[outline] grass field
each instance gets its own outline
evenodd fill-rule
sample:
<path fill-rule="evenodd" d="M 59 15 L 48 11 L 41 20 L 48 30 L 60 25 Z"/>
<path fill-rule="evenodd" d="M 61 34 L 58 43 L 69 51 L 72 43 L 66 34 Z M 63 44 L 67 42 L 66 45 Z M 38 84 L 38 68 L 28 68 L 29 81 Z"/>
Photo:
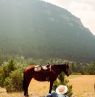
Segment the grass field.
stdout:
<path fill-rule="evenodd" d="M 71 85 L 72 83 L 73 89 L 73 96 L 71 97 L 95 97 L 95 92 L 94 88 L 95 80 L 95 75 L 72 75 L 68 77 L 68 78 L 70 82 Z M 31 81 L 31 82 L 29 86 L 29 93 L 30 97 L 44 97 L 44 94 L 45 96 L 48 92 L 49 86 L 49 82 L 41 82 L 35 81 L 34 79 L 32 80 Z M 6 93 L 6 90 L 2 88 L 0 88 L 0 97 L 24 97 L 23 94 L 24 93 L 9 93 L 11 94 Z"/>
<path fill-rule="evenodd" d="M 73 93 L 74 97 L 95 97 L 95 91 L 94 87 L 95 81 L 95 75 L 71 75 L 73 76 L 69 77 L 70 84 L 72 84 L 73 88 Z"/>

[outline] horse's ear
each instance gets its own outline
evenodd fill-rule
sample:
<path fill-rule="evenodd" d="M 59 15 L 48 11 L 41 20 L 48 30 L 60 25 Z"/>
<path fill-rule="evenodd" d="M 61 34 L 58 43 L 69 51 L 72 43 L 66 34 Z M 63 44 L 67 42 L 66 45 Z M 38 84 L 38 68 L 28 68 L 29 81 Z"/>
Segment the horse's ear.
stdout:
<path fill-rule="evenodd" d="M 49 61 L 47 65 L 50 65 Z"/>
<path fill-rule="evenodd" d="M 68 65 L 70 63 L 67 61 L 65 61 L 65 64 Z"/>

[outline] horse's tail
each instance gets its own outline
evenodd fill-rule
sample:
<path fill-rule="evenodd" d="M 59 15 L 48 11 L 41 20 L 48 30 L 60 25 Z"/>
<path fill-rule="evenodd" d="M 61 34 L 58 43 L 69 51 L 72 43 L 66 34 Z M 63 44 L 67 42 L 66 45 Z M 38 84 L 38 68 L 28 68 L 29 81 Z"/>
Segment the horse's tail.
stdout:
<path fill-rule="evenodd" d="M 31 79 L 34 71 L 34 68 L 33 68 L 27 72 L 25 70 L 23 73 L 23 90 L 26 91 L 30 82 Z"/>

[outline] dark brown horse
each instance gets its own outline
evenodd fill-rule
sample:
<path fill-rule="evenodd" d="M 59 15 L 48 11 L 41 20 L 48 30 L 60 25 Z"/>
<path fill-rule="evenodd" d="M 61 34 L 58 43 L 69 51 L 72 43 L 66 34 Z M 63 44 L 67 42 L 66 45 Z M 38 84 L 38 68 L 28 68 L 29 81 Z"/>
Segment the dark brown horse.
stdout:
<path fill-rule="evenodd" d="M 65 64 L 51 65 L 46 65 L 45 68 L 40 67 L 36 67 L 32 65 L 28 67 L 24 70 L 24 78 L 23 83 L 24 95 L 27 96 L 28 96 L 28 87 L 31 80 L 33 78 L 39 81 L 50 81 L 50 87 L 49 92 L 50 94 L 52 89 L 53 83 L 57 78 L 58 76 L 62 71 L 68 76 L 72 73 L 71 72 L 69 65 L 67 63 Z"/>

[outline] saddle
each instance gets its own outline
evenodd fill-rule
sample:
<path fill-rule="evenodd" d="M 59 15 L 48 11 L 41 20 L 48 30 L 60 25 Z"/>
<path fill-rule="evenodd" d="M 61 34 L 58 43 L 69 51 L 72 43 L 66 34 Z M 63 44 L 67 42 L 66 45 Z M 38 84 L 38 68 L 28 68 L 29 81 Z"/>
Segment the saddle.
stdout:
<path fill-rule="evenodd" d="M 46 71 L 47 70 L 51 70 L 50 67 L 51 69 L 51 65 L 41 66 L 42 65 L 37 65 L 34 67 L 34 71 L 38 71 L 45 70 Z"/>

